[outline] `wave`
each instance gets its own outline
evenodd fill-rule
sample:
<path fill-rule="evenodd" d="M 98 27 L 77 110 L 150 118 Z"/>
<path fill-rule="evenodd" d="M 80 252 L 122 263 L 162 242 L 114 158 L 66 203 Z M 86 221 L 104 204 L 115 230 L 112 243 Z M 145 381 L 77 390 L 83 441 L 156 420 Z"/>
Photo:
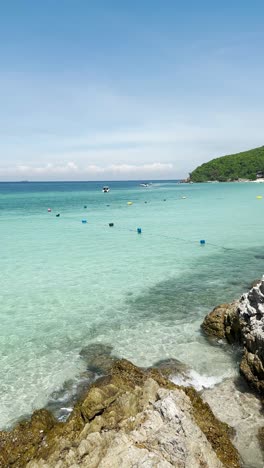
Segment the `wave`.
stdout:
<path fill-rule="evenodd" d="M 200 374 L 194 370 L 190 370 L 187 374 L 177 375 L 170 378 L 172 382 L 178 385 L 185 386 L 190 386 L 194 387 L 198 391 L 205 389 L 212 388 L 227 378 L 227 375 L 219 376 L 211 376 Z"/>

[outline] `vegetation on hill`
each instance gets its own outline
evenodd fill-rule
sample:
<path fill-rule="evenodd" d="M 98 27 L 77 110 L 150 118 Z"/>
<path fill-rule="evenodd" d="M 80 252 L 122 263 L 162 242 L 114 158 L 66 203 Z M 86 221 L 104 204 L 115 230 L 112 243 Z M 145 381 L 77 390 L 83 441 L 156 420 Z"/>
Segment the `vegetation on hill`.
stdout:
<path fill-rule="evenodd" d="M 244 179 L 255 180 L 259 176 L 264 175 L 264 146 L 258 148 L 232 155 L 229 155 L 217 158 L 203 164 L 195 169 L 190 175 L 190 180 L 194 182 L 219 181 L 225 182 L 226 181 L 234 181 L 240 179 Z"/>

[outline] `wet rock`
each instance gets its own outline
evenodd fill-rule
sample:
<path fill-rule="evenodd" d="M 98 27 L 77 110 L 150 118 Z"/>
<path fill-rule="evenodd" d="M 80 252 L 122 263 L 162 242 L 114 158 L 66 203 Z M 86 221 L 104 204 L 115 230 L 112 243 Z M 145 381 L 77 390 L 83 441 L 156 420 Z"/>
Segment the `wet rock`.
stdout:
<path fill-rule="evenodd" d="M 202 325 L 203 330 L 209 335 L 221 338 L 226 338 L 229 343 L 236 343 L 242 345 L 244 350 L 240 368 L 241 373 L 252 387 L 257 391 L 262 394 L 264 393 L 264 278 L 247 292 L 247 294 L 243 294 L 238 302 L 233 303 L 229 305 L 225 304 L 216 308 L 206 316 Z"/>
<path fill-rule="evenodd" d="M 253 281 L 250 283 L 250 284 L 248 289 L 252 289 L 254 287 L 259 285 L 261 281 L 261 279 L 257 279 Z"/>
<path fill-rule="evenodd" d="M 236 302 L 231 304 L 229 308 L 228 308 L 224 317 L 224 321 L 225 337 L 230 344 L 236 343 L 238 344 L 242 344 L 243 340 L 241 324 L 241 320 L 239 316 L 238 309 L 238 302 Z"/>
<path fill-rule="evenodd" d="M 105 375 L 109 373 L 115 360 L 119 359 L 112 355 L 113 347 L 109 345 L 105 345 L 98 343 L 94 343 L 96 344 L 91 344 L 87 346 L 81 350 L 80 355 L 86 361 L 88 366 L 88 370 L 95 373 L 99 375 Z"/>
<path fill-rule="evenodd" d="M 221 304 L 213 309 L 213 311 L 208 314 L 205 318 L 202 324 L 202 328 L 205 332 L 208 335 L 216 337 L 222 339 L 220 338 L 225 338 L 225 317 L 230 307 L 230 304 Z"/>
<path fill-rule="evenodd" d="M 46 410 L 42 409 L 34 412 L 30 420 L 19 423 L 11 432 L 0 431 L 0 467 L 6 468 L 10 466 L 19 467 L 25 466 L 28 461 L 35 457 L 39 447 L 45 439 L 46 434 L 58 424 L 53 416 Z"/>
<path fill-rule="evenodd" d="M 153 367 L 158 369 L 162 374 L 163 376 L 167 377 L 179 375 L 186 375 L 190 369 L 187 365 L 176 359 L 172 358 L 168 359 L 166 359 L 158 361 L 154 363 Z"/>
<path fill-rule="evenodd" d="M 264 377 L 263 362 L 257 354 L 253 354 L 249 352 L 245 349 L 240 365 L 240 371 L 241 373 L 250 385 L 252 387 L 260 393 L 264 395 Z"/>
<path fill-rule="evenodd" d="M 236 382 L 232 379 L 227 379 L 210 389 L 203 390 L 202 397 L 210 406 L 216 416 L 234 428 L 234 435 L 232 441 L 238 450 L 240 454 L 244 464 L 248 468 L 263 468 L 264 462 L 261 451 L 258 438 L 258 433 L 260 429 L 264 424 L 264 416 L 262 410 L 262 403 L 259 397 L 250 390 L 247 385 L 240 376 Z"/>
<path fill-rule="evenodd" d="M 264 426 L 263 426 L 259 428 L 258 434 L 258 438 L 261 449 L 264 455 Z"/>
<path fill-rule="evenodd" d="M 215 337 L 221 339 L 226 338 L 229 343 L 239 342 L 241 338 L 240 328 L 240 323 L 238 315 L 238 301 L 230 304 L 222 304 L 214 308 L 205 318 L 201 326 L 203 330 L 207 335 Z"/>
<path fill-rule="evenodd" d="M 168 380 L 156 369 L 141 370 L 125 359 L 114 362 L 110 376 L 99 379 L 89 389 L 87 393 L 75 407 L 69 419 L 64 423 L 56 423 L 48 411 L 43 414 L 43 423 L 39 424 L 39 419 L 33 416 L 31 421 L 24 426 L 19 425 L 10 433 L 2 433 L 1 444 L 2 466 L 16 468 L 26 466 L 28 461 L 28 468 L 79 467 L 127 467 L 156 466 L 164 467 L 181 466 L 192 468 L 204 466 L 214 468 L 223 466 L 233 468 L 240 467 L 238 454 L 229 439 L 230 430 L 227 425 L 217 420 L 208 406 L 194 389 L 178 387 Z M 18 442 L 14 451 L 14 436 Z"/>
<path fill-rule="evenodd" d="M 247 294 L 243 294 L 239 302 L 238 311 L 244 348 L 244 354 L 241 362 L 240 369 L 243 375 L 254 389 L 263 394 L 264 390 L 264 279 L 255 287 L 253 287 Z"/>
<path fill-rule="evenodd" d="M 238 453 L 234 447 L 230 451 L 230 439 L 233 435 L 233 429 L 227 424 L 215 418 L 215 417 L 209 405 L 203 401 L 200 395 L 191 387 L 185 387 L 184 391 L 190 398 L 192 405 L 192 412 L 196 422 L 211 444 L 218 457 L 222 462 L 224 466 L 230 467 L 235 466 L 240 466 Z"/>
<path fill-rule="evenodd" d="M 61 421 L 66 421 L 72 409 L 72 407 L 78 400 L 82 398 L 91 384 L 100 376 L 109 374 L 110 373 L 113 363 L 118 358 L 112 355 L 113 348 L 108 345 L 104 345 L 100 343 L 94 343 L 82 349 L 80 353 L 81 358 L 87 362 L 87 369 L 75 378 L 64 383 L 63 387 L 52 394 L 46 407 L 50 411 Z"/>

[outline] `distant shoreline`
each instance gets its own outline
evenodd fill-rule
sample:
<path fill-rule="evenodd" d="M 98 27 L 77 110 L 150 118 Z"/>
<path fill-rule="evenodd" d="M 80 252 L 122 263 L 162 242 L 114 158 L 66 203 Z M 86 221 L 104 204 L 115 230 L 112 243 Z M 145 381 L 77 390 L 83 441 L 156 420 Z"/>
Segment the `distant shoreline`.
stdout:
<path fill-rule="evenodd" d="M 264 183 L 264 178 L 258 178 L 260 179 L 253 180 L 247 179 L 229 180 L 224 181 L 216 180 L 211 180 L 199 182 L 192 182 L 192 183 L 196 184 L 205 183 Z M 190 183 L 191 182 L 186 182 L 186 183 Z"/>

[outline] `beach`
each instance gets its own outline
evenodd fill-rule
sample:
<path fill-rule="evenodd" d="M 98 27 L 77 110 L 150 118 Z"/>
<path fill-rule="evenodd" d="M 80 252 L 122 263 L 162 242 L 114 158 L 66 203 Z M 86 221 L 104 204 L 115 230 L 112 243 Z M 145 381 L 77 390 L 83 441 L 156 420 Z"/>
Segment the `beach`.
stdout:
<path fill-rule="evenodd" d="M 175 181 L 154 181 L 149 188 L 140 187 L 140 182 L 72 183 L 40 183 L 0 184 L 1 261 L 3 276 L 1 295 L 1 370 L 2 378 L 0 386 L 1 408 L 1 429 L 10 428 L 20 418 L 30 415 L 34 409 L 50 406 L 60 420 L 65 420 L 72 410 L 72 403 L 79 384 L 88 385 L 97 375 L 87 371 L 87 357 L 84 351 L 87 346 L 98 344 L 110 347 L 112 356 L 125 358 L 140 366 L 151 366 L 163 359 L 173 358 L 178 359 L 191 368 L 191 383 L 199 389 L 212 388 L 217 384 L 238 377 L 237 355 L 224 342 L 210 343 L 199 329 L 204 317 L 217 304 L 238 298 L 249 286 L 252 281 L 262 276 L 264 263 L 263 250 L 263 200 L 255 198 L 263 194 L 261 187 L 256 184 L 179 184 Z M 102 193 L 102 186 L 110 185 L 110 193 Z"/>

